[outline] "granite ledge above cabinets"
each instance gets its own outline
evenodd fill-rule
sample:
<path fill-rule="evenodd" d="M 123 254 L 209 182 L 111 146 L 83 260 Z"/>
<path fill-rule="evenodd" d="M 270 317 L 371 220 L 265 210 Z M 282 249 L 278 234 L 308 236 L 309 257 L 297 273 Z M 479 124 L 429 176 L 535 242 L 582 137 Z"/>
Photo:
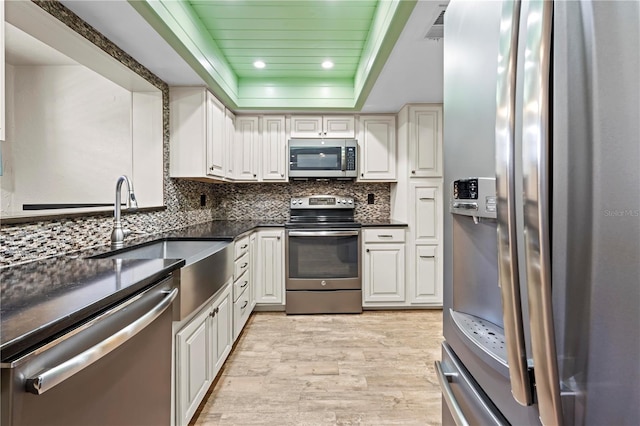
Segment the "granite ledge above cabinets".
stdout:
<path fill-rule="evenodd" d="M 389 219 L 382 220 L 371 220 L 360 223 L 363 228 L 374 227 L 386 227 L 384 228 L 393 227 L 408 227 L 408 224 L 400 221 Z"/>

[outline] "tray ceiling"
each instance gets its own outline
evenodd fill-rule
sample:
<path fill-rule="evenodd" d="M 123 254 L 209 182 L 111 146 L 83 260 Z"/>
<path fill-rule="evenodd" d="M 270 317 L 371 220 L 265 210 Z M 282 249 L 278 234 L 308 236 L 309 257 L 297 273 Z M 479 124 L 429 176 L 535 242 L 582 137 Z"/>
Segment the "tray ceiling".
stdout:
<path fill-rule="evenodd" d="M 174 48 L 196 71 L 216 94 L 233 109 L 358 109 L 363 103 L 416 3 L 411 0 L 197 0 L 184 1 L 163 0 L 145 0 L 129 2 Z M 320 64 L 330 60 L 334 66 L 325 70 Z M 255 61 L 262 61 L 265 66 L 260 69 L 254 66 Z"/>

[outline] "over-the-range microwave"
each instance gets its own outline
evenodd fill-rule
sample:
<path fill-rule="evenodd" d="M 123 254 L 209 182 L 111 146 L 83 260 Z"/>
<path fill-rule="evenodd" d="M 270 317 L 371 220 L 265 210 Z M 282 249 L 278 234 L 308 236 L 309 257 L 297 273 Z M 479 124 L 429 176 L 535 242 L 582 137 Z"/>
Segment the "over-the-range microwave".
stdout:
<path fill-rule="evenodd" d="M 294 179 L 299 178 L 318 178 L 353 179 L 357 177 L 357 141 L 353 139 L 289 139 L 289 177 Z"/>

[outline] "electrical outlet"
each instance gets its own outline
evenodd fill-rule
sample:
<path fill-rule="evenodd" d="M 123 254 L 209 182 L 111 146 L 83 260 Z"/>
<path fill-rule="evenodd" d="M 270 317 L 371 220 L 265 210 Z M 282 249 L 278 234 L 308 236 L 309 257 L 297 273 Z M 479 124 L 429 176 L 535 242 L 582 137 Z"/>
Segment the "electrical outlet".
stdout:
<path fill-rule="evenodd" d="M 374 204 L 375 202 L 374 198 L 374 194 L 370 193 L 369 195 L 368 193 L 367 202 L 369 204 Z"/>
<path fill-rule="evenodd" d="M 201 207 L 205 207 L 206 205 L 206 196 L 205 194 L 201 194 L 200 199 L 200 205 Z"/>

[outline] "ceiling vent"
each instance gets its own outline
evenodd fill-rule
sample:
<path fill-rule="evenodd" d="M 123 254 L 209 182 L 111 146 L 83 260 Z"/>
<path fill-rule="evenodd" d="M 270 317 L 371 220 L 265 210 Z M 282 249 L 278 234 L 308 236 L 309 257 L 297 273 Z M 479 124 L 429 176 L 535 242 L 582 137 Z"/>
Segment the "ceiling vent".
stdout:
<path fill-rule="evenodd" d="M 435 14 L 434 13 L 435 18 L 432 24 L 427 31 L 424 38 L 432 40 L 438 40 L 443 38 L 444 32 L 444 17 L 446 5 L 439 5 Z"/>

